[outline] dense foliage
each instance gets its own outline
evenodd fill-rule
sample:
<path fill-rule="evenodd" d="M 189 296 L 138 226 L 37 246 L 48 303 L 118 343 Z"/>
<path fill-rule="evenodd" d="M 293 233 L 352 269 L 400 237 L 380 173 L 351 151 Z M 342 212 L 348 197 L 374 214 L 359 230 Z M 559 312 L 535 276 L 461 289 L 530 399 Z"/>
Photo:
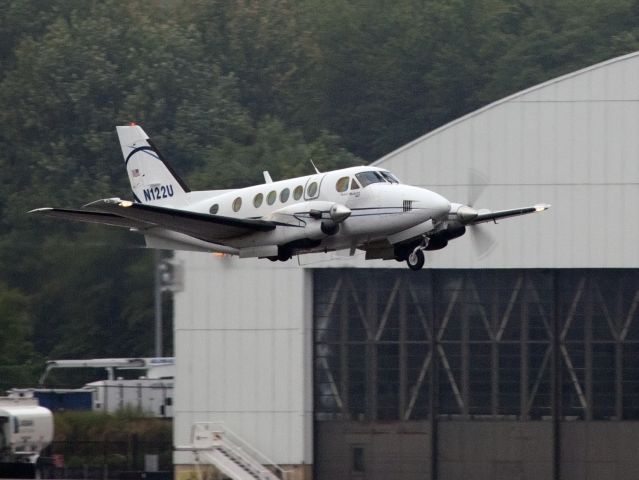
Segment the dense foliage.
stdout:
<path fill-rule="evenodd" d="M 131 409 L 125 409 L 113 414 L 87 411 L 59 412 L 54 415 L 54 439 L 50 449 L 52 454 L 63 454 L 66 469 L 76 469 L 107 466 L 113 469 L 126 470 L 140 470 L 144 468 L 144 454 L 158 454 L 161 468 L 165 470 L 172 460 L 172 423 L 166 419 L 145 417 L 144 413 Z"/>
<path fill-rule="evenodd" d="M 578 1 L 574 0 L 365 0 L 240 0 L 123 2 L 116 0 L 1 0 L 0 5 L 0 345 L 0 389 L 32 383 L 46 358 L 152 355 L 152 263 L 150 253 L 138 249 L 141 239 L 126 232 L 33 218 L 24 213 L 39 206 L 76 206 L 106 196 L 130 197 L 113 126 L 131 121 L 140 122 L 194 189 L 234 187 L 258 182 L 265 168 L 277 179 L 310 172 L 309 158 L 324 169 L 371 161 L 429 130 L 500 97 L 559 75 L 639 48 L 639 3 L 635 0 Z"/>

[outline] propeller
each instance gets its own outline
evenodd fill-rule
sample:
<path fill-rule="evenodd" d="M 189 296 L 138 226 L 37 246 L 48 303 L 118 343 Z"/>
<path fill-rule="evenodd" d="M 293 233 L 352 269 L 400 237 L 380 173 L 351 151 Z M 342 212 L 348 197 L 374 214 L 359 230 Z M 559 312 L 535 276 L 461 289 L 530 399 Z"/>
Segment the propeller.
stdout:
<path fill-rule="evenodd" d="M 462 222 L 471 222 L 482 210 L 475 209 L 474 206 L 481 195 L 484 191 L 489 182 L 488 178 L 476 169 L 470 169 L 469 173 L 468 192 L 467 204 L 458 210 L 458 216 Z M 493 235 L 484 227 L 479 223 L 474 225 L 469 225 L 469 230 L 472 244 L 477 256 L 481 258 L 487 255 L 496 246 L 496 241 Z"/>
<path fill-rule="evenodd" d="M 351 215 L 352 211 L 346 206 L 341 204 L 336 203 L 329 209 L 329 215 L 332 220 L 336 223 L 340 223 L 347 219 Z"/>
<path fill-rule="evenodd" d="M 467 201 L 467 205 L 472 206 L 475 204 L 485 189 L 489 182 L 487 177 L 477 170 L 471 168 L 469 171 L 469 183 L 468 181 L 469 188 Z"/>
<path fill-rule="evenodd" d="M 326 211 L 312 209 L 308 212 L 310 217 L 321 221 L 321 231 L 327 235 L 335 235 L 339 230 L 339 224 L 346 220 L 350 216 L 352 212 L 349 208 L 341 204 L 335 203 Z M 325 212 L 329 218 L 323 217 Z"/>
<path fill-rule="evenodd" d="M 471 238 L 476 255 L 480 258 L 482 258 L 492 251 L 496 244 L 495 238 L 483 225 L 477 224 L 479 225 L 472 225 L 470 230 Z"/>
<path fill-rule="evenodd" d="M 349 208 L 341 204 L 335 203 L 327 210 L 309 209 L 309 217 L 319 220 L 324 219 L 334 222 L 336 224 L 340 223 L 347 219 L 351 214 L 352 212 Z"/>

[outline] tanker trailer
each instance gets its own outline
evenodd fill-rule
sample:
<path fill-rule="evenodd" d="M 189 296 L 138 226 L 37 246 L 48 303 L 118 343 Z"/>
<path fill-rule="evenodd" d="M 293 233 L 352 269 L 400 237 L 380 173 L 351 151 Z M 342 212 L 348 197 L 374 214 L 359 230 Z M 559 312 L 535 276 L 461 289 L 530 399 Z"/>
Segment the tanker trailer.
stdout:
<path fill-rule="evenodd" d="M 0 403 L 0 478 L 35 478 L 39 477 L 38 460 L 42 451 L 51 443 L 53 435 L 53 417 L 51 411 L 38 405 L 36 399 L 12 398 L 1 398 Z"/>

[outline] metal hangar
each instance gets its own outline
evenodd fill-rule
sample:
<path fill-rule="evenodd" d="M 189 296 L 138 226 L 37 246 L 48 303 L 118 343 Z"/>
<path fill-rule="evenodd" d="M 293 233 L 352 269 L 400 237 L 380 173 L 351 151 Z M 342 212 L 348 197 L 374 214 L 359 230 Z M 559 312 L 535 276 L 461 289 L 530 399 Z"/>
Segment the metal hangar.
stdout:
<path fill-rule="evenodd" d="M 546 213 L 485 226 L 495 238 L 494 248 L 476 253 L 468 234 L 427 257 L 427 267 L 420 272 L 407 271 L 404 264 L 339 257 L 330 261 L 321 256 L 281 264 L 181 252 L 176 257 L 184 264 L 184 291 L 175 294 L 176 391 L 175 396 L 175 445 L 191 445 L 195 423 L 232 436 L 265 462 L 278 464 L 288 479 L 454 479 L 635 478 L 639 463 L 635 450 L 639 440 L 639 225 L 635 210 L 639 200 L 639 96 L 639 51 L 572 73 L 500 100 L 423 136 L 377 161 L 405 182 L 428 187 L 454 201 L 467 202 L 479 177 L 486 182 L 476 206 L 496 209 L 546 202 L 554 206 Z M 175 455 L 178 479 L 193 471 L 194 453 L 180 450 Z"/>

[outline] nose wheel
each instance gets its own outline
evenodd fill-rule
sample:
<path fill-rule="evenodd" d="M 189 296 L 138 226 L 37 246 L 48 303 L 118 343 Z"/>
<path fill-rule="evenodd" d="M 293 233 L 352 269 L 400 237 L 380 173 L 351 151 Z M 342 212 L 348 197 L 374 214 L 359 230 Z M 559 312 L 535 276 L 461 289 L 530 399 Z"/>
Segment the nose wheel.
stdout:
<path fill-rule="evenodd" d="M 425 256 L 423 251 L 420 246 L 411 252 L 405 261 L 410 269 L 416 271 L 421 270 L 425 262 Z"/>

